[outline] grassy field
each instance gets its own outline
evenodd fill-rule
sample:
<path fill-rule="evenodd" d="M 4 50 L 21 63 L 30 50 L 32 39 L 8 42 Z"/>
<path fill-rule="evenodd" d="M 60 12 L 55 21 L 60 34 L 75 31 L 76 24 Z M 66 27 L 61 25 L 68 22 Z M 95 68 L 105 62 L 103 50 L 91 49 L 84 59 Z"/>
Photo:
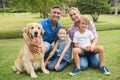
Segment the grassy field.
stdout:
<path fill-rule="evenodd" d="M 38 78 L 34 80 L 120 80 L 120 34 L 120 30 L 113 30 L 109 31 L 102 31 L 98 32 L 100 38 L 99 39 L 99 45 L 103 45 L 105 49 L 105 64 L 109 70 L 110 70 L 111 74 L 110 76 L 107 76 L 101 73 L 100 73 L 98 69 L 93 69 L 95 68 L 90 67 L 86 70 L 75 76 L 69 76 L 68 72 L 69 73 L 73 67 L 73 63 L 72 61 L 69 67 L 68 67 L 64 70 L 60 72 L 54 72 L 50 71 L 50 74 L 47 75 L 42 73 L 41 71 L 36 71 Z M 23 73 L 19 75 L 15 74 L 12 70 L 12 67 L 21 47 L 22 47 L 24 42 L 23 39 L 19 38 L 21 39 L 6 39 L 0 40 L 0 80 L 33 80 L 30 77 L 27 73 Z"/>
<path fill-rule="evenodd" d="M 39 19 L 39 14 L 23 13 L 5 13 L 7 14 L 0 13 L 0 39 L 4 39 L 17 38 L 21 38 L 22 36 L 22 29 L 29 23 L 33 22 L 37 22 L 42 19 L 40 17 Z M 105 30 L 116 29 L 120 29 L 120 15 L 116 16 L 112 15 L 100 15 L 99 18 L 98 22 L 96 23 L 95 24 L 97 31 Z M 69 28 L 73 22 L 71 20 L 69 17 L 61 17 L 60 21 L 65 27 Z M 91 17 L 92 16 L 85 15 L 89 17 L 90 17 L 90 18 L 92 21 Z"/>
<path fill-rule="evenodd" d="M 13 13 L 15 14 L 11 13 L 8 13 L 4 14 L 0 13 L 0 31 L 5 30 L 3 31 L 8 30 L 22 30 L 26 25 L 27 24 L 31 22 L 36 22 L 42 19 L 39 18 L 39 14 L 22 13 Z M 112 15 L 100 15 L 98 21 L 98 23 L 95 23 L 97 30 L 100 30 L 114 28 L 120 28 L 120 15 L 116 16 Z M 61 17 L 60 22 L 68 28 L 71 26 L 72 22 L 69 17 Z M 92 20 L 91 16 L 89 16 L 91 20 Z"/>
<path fill-rule="evenodd" d="M 99 71 L 100 70 L 89 67 L 89 68 L 78 75 L 72 77 L 67 74 L 71 71 L 71 70 L 73 67 L 73 62 L 71 62 L 70 66 L 63 71 L 61 72 L 53 72 L 51 71 L 49 75 L 44 74 L 40 71 L 36 71 L 38 78 L 34 80 L 120 80 L 120 42 L 120 15 L 116 16 L 112 15 L 100 15 L 98 22 L 99 23 L 95 23 L 96 28 L 98 31 L 99 37 L 100 37 L 98 45 L 103 45 L 105 48 L 105 63 L 111 73 L 111 76 L 107 76 L 99 72 Z M 27 73 L 23 73 L 19 75 L 17 75 L 12 71 L 12 67 L 21 47 L 22 47 L 24 42 L 22 38 L 14 39 L 6 39 L 0 38 L 0 80 L 32 80 L 28 74 Z M 9 13 L 4 14 L 0 13 L 0 37 L 5 37 L 3 38 L 10 37 L 18 36 L 22 35 L 22 30 L 25 26 L 27 24 L 31 22 L 36 22 L 41 19 L 39 18 L 39 14 L 21 13 L 22 14 L 17 13 L 13 14 L 7 14 Z M 60 20 L 60 22 L 68 28 L 69 28 L 72 23 L 72 22 L 69 17 L 62 17 Z M 99 30 L 117 29 L 119 28 L 119 30 L 101 31 Z M 90 15 L 89 17 L 91 18 Z"/>

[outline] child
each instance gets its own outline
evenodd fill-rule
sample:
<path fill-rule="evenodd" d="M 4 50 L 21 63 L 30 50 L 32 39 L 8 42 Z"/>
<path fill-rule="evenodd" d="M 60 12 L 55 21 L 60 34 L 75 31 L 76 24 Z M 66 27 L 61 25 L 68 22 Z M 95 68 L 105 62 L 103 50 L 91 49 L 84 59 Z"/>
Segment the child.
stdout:
<path fill-rule="evenodd" d="M 80 17 L 79 31 L 75 32 L 73 40 L 74 45 L 73 52 L 73 56 L 76 66 L 77 67 L 73 69 L 70 73 L 70 75 L 75 75 L 81 71 L 80 66 L 80 61 L 78 61 L 77 62 L 76 57 L 80 57 L 76 55 L 91 55 L 97 53 L 99 54 L 100 65 L 99 66 L 100 71 L 107 75 L 111 74 L 110 73 L 106 67 L 104 65 L 104 48 L 101 46 L 94 46 L 93 48 L 92 43 L 92 42 L 94 39 L 94 37 L 92 33 L 88 30 L 87 29 L 89 25 L 90 22 L 88 18 L 84 16 Z"/>
<path fill-rule="evenodd" d="M 66 28 L 61 26 L 59 29 L 57 34 L 58 38 L 58 39 L 55 44 L 53 49 L 46 60 L 45 59 L 45 64 L 48 69 L 51 70 L 60 71 L 67 67 L 69 64 L 71 60 L 71 55 L 72 49 L 71 42 L 70 38 L 67 37 L 67 29 Z M 53 61 L 49 61 L 52 56 L 53 56 L 56 51 L 58 52 L 58 53 Z"/>

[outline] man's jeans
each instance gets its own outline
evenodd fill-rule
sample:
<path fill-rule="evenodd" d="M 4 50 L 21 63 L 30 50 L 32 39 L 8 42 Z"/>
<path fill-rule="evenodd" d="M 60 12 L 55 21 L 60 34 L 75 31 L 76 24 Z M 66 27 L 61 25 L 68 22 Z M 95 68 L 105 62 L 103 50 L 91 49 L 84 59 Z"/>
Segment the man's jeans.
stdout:
<path fill-rule="evenodd" d="M 46 60 L 53 48 L 53 47 L 50 43 L 46 42 L 44 42 L 44 43 L 46 47 L 45 55 L 44 56 L 44 60 Z M 56 54 L 58 53 L 56 51 L 55 53 L 51 58 L 50 60 L 54 59 Z"/>

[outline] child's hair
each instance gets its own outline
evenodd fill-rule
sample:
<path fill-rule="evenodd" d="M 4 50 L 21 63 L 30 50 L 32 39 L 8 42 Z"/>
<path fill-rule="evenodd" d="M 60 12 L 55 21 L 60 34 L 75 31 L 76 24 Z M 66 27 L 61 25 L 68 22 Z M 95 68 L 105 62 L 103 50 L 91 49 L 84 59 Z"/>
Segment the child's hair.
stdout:
<path fill-rule="evenodd" d="M 85 16 L 81 16 L 80 19 L 80 21 L 85 21 L 89 26 L 90 22 L 89 18 Z"/>
<path fill-rule="evenodd" d="M 60 29 L 63 29 L 67 32 L 65 33 L 68 33 L 67 28 L 63 26 L 60 26 L 58 30 L 58 33 Z"/>
<path fill-rule="evenodd" d="M 78 11 L 76 12 L 80 14 L 80 11 L 77 9 L 79 8 L 73 7 L 72 7 L 67 11 L 70 12 L 72 10 Z"/>

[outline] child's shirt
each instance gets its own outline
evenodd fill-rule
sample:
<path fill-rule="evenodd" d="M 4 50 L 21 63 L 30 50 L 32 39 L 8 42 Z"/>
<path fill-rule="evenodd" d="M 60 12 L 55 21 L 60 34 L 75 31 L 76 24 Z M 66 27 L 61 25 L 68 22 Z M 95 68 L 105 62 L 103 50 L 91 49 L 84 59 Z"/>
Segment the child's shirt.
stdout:
<path fill-rule="evenodd" d="M 70 28 L 69 31 L 69 35 L 72 41 L 73 41 L 74 35 L 75 32 L 78 31 L 79 31 L 78 25 L 77 27 L 74 23 Z M 97 40 L 98 36 L 98 33 L 97 35 L 96 29 L 93 22 L 90 21 L 90 25 L 88 26 L 87 30 L 90 30 L 93 34 L 95 39 L 96 38 Z"/>
<path fill-rule="evenodd" d="M 57 56 L 60 56 L 62 53 L 65 47 L 70 40 L 70 38 L 67 38 L 66 41 L 62 42 L 61 40 L 57 40 L 58 46 L 58 51 L 57 49 L 58 53 Z M 66 52 L 63 59 L 67 61 L 68 62 L 72 61 L 71 60 L 72 47 L 71 45 Z"/>
<path fill-rule="evenodd" d="M 91 31 L 87 30 L 82 34 L 81 35 L 80 31 L 75 32 L 73 40 L 74 43 L 78 43 L 80 46 L 85 47 L 91 45 L 91 40 L 94 39 L 94 36 Z"/>

